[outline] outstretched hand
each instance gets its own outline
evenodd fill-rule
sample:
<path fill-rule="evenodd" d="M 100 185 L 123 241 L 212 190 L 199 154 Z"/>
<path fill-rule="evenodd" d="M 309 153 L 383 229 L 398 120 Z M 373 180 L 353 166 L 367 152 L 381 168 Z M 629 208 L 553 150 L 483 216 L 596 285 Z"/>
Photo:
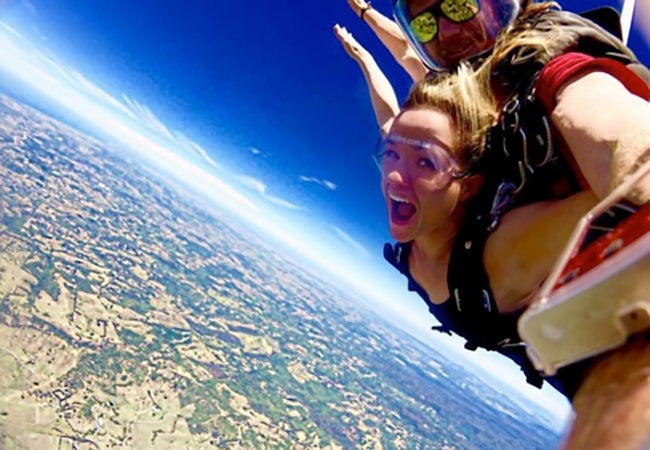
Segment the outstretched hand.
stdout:
<path fill-rule="evenodd" d="M 361 11 L 368 8 L 368 3 L 364 0 L 348 0 L 348 3 L 350 7 L 358 17 L 359 16 L 361 15 Z"/>
<path fill-rule="evenodd" d="M 341 43 L 347 54 L 353 59 L 357 61 L 361 59 L 365 50 L 352 35 L 346 28 L 336 24 L 334 27 L 334 33 Z M 355 0 L 350 0 L 351 2 Z"/>

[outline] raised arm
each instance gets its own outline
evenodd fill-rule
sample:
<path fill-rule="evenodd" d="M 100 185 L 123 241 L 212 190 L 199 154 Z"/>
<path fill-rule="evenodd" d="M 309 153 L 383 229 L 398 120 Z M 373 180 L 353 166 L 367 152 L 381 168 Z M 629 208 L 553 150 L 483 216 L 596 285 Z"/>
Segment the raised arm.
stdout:
<path fill-rule="evenodd" d="M 412 48 L 396 22 L 385 16 L 378 11 L 371 7 L 371 3 L 364 0 L 347 0 L 353 11 L 369 26 L 395 59 L 404 69 L 410 76 L 414 82 L 418 82 L 426 77 L 428 70 Z"/>
<path fill-rule="evenodd" d="M 365 77 L 368 87 L 371 100 L 378 125 L 383 136 L 387 133 L 394 118 L 399 113 L 399 104 L 392 86 L 384 74 L 378 66 L 372 55 L 356 41 L 356 39 L 346 29 L 338 25 L 334 25 L 334 33 L 341 43 L 349 56 L 357 62 Z"/>

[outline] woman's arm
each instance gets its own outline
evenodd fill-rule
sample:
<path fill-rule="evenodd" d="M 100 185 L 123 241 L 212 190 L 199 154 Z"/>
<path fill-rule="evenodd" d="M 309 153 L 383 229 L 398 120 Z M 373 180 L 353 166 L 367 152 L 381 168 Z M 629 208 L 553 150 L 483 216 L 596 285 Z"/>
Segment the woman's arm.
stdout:
<path fill-rule="evenodd" d="M 344 28 L 337 24 L 334 28 L 335 35 L 340 41 L 348 55 L 357 62 L 364 75 L 368 86 L 370 96 L 377 122 L 381 131 L 382 135 L 387 134 L 393 119 L 399 113 L 399 104 L 396 96 L 391 84 L 379 67 L 370 53 L 357 42 L 352 35 Z"/>
<path fill-rule="evenodd" d="M 418 82 L 426 77 L 428 70 L 412 48 L 396 22 L 385 16 L 378 11 L 371 7 L 369 3 L 364 0 L 348 0 L 349 5 L 356 14 L 360 17 L 363 10 L 363 19 L 365 23 L 369 25 L 372 30 L 396 60 L 410 76 L 414 82 Z"/>

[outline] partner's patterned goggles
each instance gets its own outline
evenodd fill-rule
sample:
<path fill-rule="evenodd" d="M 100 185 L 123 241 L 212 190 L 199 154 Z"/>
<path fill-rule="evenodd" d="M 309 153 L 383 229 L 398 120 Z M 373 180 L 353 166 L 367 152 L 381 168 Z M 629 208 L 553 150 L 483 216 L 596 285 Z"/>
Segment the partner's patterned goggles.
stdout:
<path fill-rule="evenodd" d="M 521 10 L 521 0 L 393 0 L 394 16 L 401 29 L 424 64 L 431 70 L 448 70 L 463 61 L 467 61 L 487 53 L 492 49 L 499 33 L 516 19 Z M 441 28 L 441 22 L 445 22 L 445 27 Z"/>
<path fill-rule="evenodd" d="M 396 171 L 410 179 L 421 179 L 433 182 L 440 187 L 446 186 L 451 179 L 459 178 L 465 175 L 457 170 L 459 166 L 447 146 L 440 142 L 416 139 L 396 134 L 390 134 L 381 140 L 373 157 L 382 175 L 386 177 L 391 173 Z"/>
<path fill-rule="evenodd" d="M 438 33 L 438 17 L 442 16 L 455 23 L 461 23 L 474 18 L 478 14 L 479 6 L 476 0 L 445 0 L 435 4 L 414 17 L 410 22 L 409 26 L 413 33 L 413 36 L 421 43 L 426 43 L 434 39 Z"/>

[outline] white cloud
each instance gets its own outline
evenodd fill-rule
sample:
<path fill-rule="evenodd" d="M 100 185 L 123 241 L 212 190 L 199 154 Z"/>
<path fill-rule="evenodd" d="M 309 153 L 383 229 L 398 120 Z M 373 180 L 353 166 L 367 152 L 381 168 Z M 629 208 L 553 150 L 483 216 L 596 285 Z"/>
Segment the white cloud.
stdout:
<path fill-rule="evenodd" d="M 1 27 L 16 37 L 21 38 L 23 37 L 20 33 L 13 28 L 11 27 L 7 24 L 3 22 L 0 22 L 0 27 Z"/>
<path fill-rule="evenodd" d="M 354 250 L 365 258 L 370 256 L 370 252 L 360 243 L 353 238 L 347 233 L 338 227 L 330 224 L 329 226 L 341 240 L 345 243 L 348 248 L 353 248 Z"/>
<path fill-rule="evenodd" d="M 168 139 L 174 139 L 174 135 L 164 123 L 145 105 L 135 100 L 124 94 L 123 93 L 123 98 L 129 111 L 129 114 L 133 117 L 139 119 L 141 123 L 156 133 Z"/>
<path fill-rule="evenodd" d="M 325 179 L 321 179 L 314 177 L 310 177 L 302 175 L 300 175 L 298 179 L 302 182 L 309 183 L 313 183 L 321 186 L 327 189 L 332 191 L 337 189 L 337 185 L 335 183 Z"/>
<path fill-rule="evenodd" d="M 245 216 L 256 216 L 257 205 L 234 189 L 223 180 L 195 165 L 178 153 L 178 149 L 142 131 L 137 121 L 133 121 L 131 116 L 116 113 L 114 99 L 76 72 L 68 69 L 43 53 L 35 50 L 28 43 L 15 39 L 16 34 L 0 33 L 0 69 L 17 78 L 35 91 L 54 101 L 101 132 L 110 135 L 150 163 L 164 169 L 195 189 L 218 194 L 210 197 L 228 209 L 236 211 Z M 98 96 L 104 100 L 98 102 Z"/>
<path fill-rule="evenodd" d="M 193 151 L 197 155 L 211 166 L 219 170 L 223 170 L 222 166 L 215 162 L 215 161 L 208 153 L 203 147 L 183 134 L 175 131 L 173 140 L 182 148 Z"/>
<path fill-rule="evenodd" d="M 263 152 L 259 149 L 255 147 L 250 147 L 249 149 L 250 153 L 256 156 L 263 154 L 261 153 Z"/>
<path fill-rule="evenodd" d="M 36 7 L 32 1 L 28 0 L 22 0 L 22 5 L 32 16 L 36 16 L 38 15 L 38 11 Z"/>
<path fill-rule="evenodd" d="M 241 184 L 256 192 L 266 200 L 278 206 L 296 211 L 301 211 L 303 208 L 293 203 L 279 197 L 268 194 L 266 184 L 260 180 L 249 176 L 241 175 L 236 178 Z"/>
<path fill-rule="evenodd" d="M 76 70 L 70 69 L 61 64 L 54 58 L 41 53 L 36 55 L 44 64 L 44 67 L 48 67 L 55 73 L 61 76 L 63 80 L 74 86 L 80 91 L 94 98 L 104 104 L 134 119 L 137 117 L 131 110 L 122 103 L 90 81 L 83 75 Z"/>
<path fill-rule="evenodd" d="M 264 198 L 270 202 L 287 209 L 290 209 L 296 211 L 301 211 L 304 209 L 298 205 L 295 204 L 281 198 L 269 195 L 265 195 Z"/>
<path fill-rule="evenodd" d="M 261 195 L 264 195 L 266 191 L 266 185 L 261 181 L 255 178 L 243 175 L 237 177 L 239 182 L 250 189 L 254 190 L 256 192 Z"/>
<path fill-rule="evenodd" d="M 141 124 L 160 136 L 172 142 L 180 149 L 188 153 L 199 156 L 202 160 L 218 170 L 222 170 L 222 167 L 214 161 L 214 160 L 203 147 L 181 132 L 170 130 L 168 126 L 153 113 L 149 107 L 123 94 L 123 98 L 126 103 L 127 109 L 127 113 Z"/>
<path fill-rule="evenodd" d="M 247 195 L 217 176 L 192 163 L 178 153 L 178 149 L 152 137 L 151 133 L 144 133 L 141 126 L 150 111 L 145 107 L 139 108 L 139 114 L 89 81 L 78 72 L 70 70 L 23 42 L 15 42 L 21 35 L 0 22 L 0 27 L 7 33 L 0 33 L 0 70 L 9 74 L 86 122 L 102 132 L 107 133 L 154 165 L 164 168 L 166 172 L 197 190 L 205 192 L 209 199 L 219 204 L 300 252 L 307 258 L 344 280 L 358 292 L 363 292 L 365 297 L 373 299 L 394 313 L 393 319 L 400 318 L 409 322 L 409 330 L 413 329 L 413 324 L 424 320 L 422 315 L 405 309 L 399 301 L 410 296 L 403 288 L 403 279 L 399 278 L 399 283 L 385 282 L 383 275 L 391 268 L 376 269 L 348 252 L 351 246 L 366 256 L 368 251 L 341 229 L 331 226 L 336 238 L 324 231 L 320 233 L 319 224 L 312 222 L 303 227 L 299 221 L 287 220 L 275 211 L 263 208 Z M 298 205 L 268 194 L 266 185 L 256 178 L 241 176 L 239 181 L 272 203 L 294 209 L 300 209 Z M 310 177 L 300 177 L 305 182 L 319 182 L 328 189 L 336 189 L 335 183 Z M 188 145 L 189 139 L 179 133 L 168 132 L 176 139 Z M 428 318 L 419 329 L 428 331 Z M 399 277 L 391 270 L 387 280 Z M 155 115 L 149 114 L 148 119 L 155 123 Z M 342 241 L 348 244 L 344 249 L 337 243 Z M 193 151 L 204 150 L 197 146 Z M 378 272 L 381 276 L 372 276 Z"/>
<path fill-rule="evenodd" d="M 157 117 L 149 107 L 123 94 L 122 101 L 117 99 L 89 80 L 79 72 L 63 65 L 54 58 L 38 51 L 36 55 L 45 69 L 50 68 L 49 72 L 60 75 L 62 79 L 83 93 L 93 98 L 102 104 L 112 108 L 117 112 L 125 115 L 134 120 L 140 125 L 150 130 L 159 138 L 165 139 L 187 153 L 197 155 L 211 166 L 217 169 L 223 169 L 214 160 L 203 147 L 182 133 L 171 130 L 164 122 Z M 0 22 L 1 26 L 17 37 L 22 38 L 20 34 L 4 23 Z"/>
<path fill-rule="evenodd" d="M 41 29 L 36 26 L 32 26 L 32 31 L 41 41 L 46 42 L 48 41 L 48 39 L 46 35 L 41 31 Z"/>

